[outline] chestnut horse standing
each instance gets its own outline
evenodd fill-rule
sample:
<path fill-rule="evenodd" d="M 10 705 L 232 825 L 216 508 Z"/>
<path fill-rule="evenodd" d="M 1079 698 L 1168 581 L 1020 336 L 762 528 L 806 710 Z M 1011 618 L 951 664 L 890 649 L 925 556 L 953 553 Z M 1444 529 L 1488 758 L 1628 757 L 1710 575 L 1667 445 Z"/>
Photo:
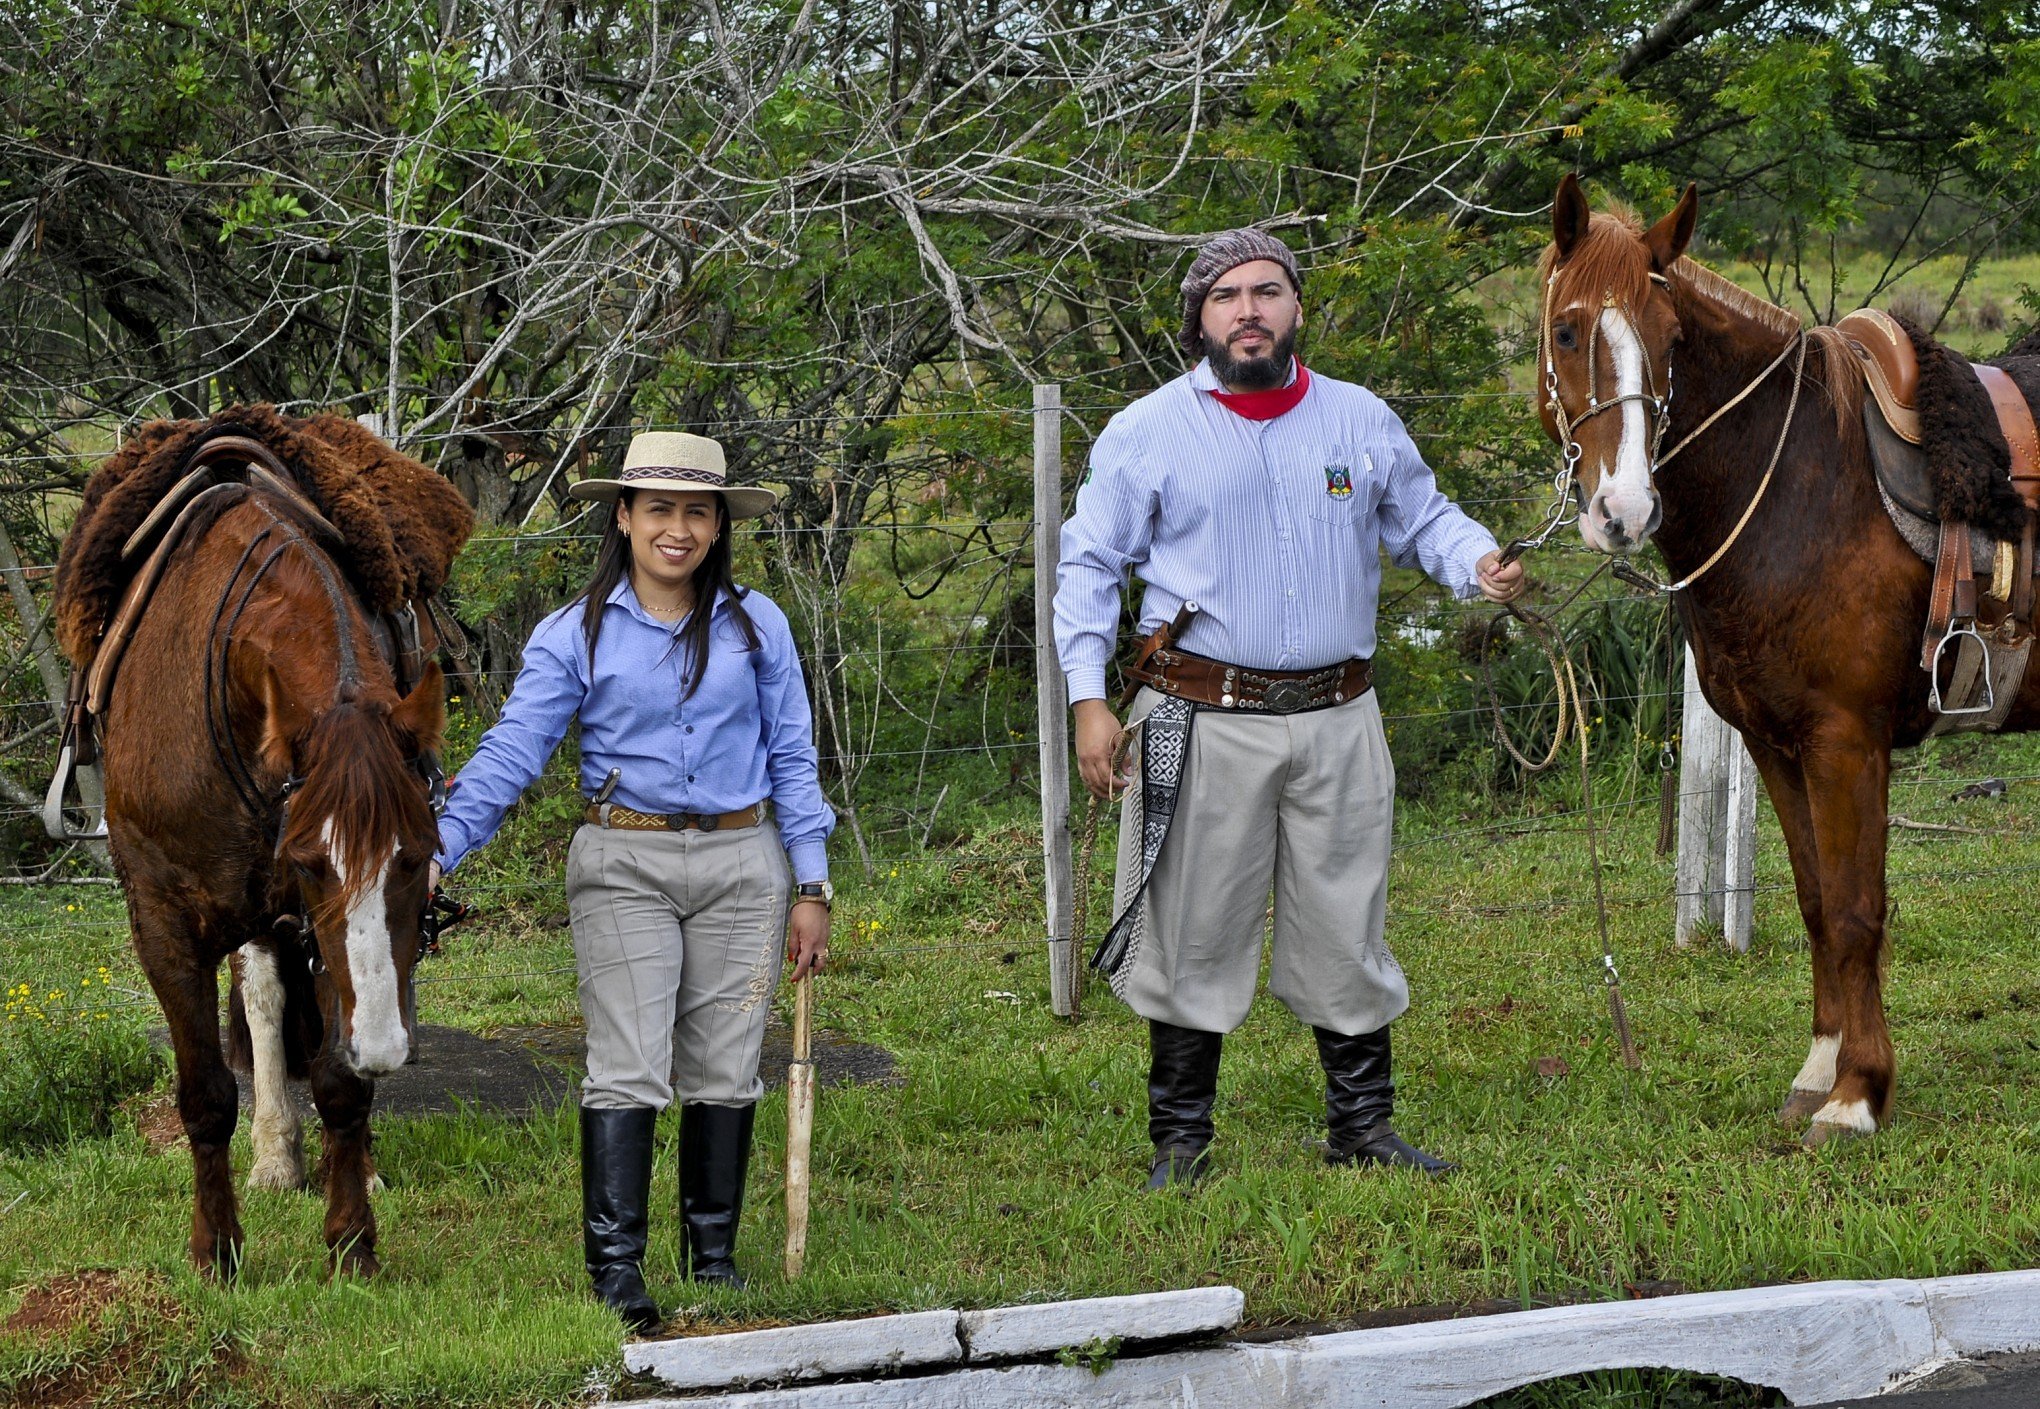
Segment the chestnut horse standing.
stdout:
<path fill-rule="evenodd" d="M 329 551 L 331 529 L 292 498 L 252 484 L 217 491 L 189 524 L 126 648 L 104 717 L 103 763 L 109 844 L 129 902 L 134 947 L 167 1018 L 176 1059 L 178 1107 L 192 1147 L 196 1191 L 189 1255 L 202 1272 L 232 1275 L 244 1244 L 227 1160 L 238 1096 L 222 1050 L 217 970 L 234 953 L 257 1067 L 256 1184 L 296 1183 L 296 1125 L 281 1087 L 286 1052 L 309 1067 L 312 1095 L 324 1129 L 325 1235 L 335 1272 L 374 1273 L 376 1225 L 369 1203 L 369 1117 L 376 1076 L 398 1068 L 410 1050 L 399 997 L 417 953 L 437 830 L 419 760 L 437 751 L 443 726 L 443 680 L 436 664 L 401 698 L 364 605 Z M 73 584 L 87 574 L 75 564 L 76 529 L 64 563 Z"/>
<path fill-rule="evenodd" d="M 1898 535 L 1879 498 L 1861 418 L 1862 385 L 1850 351 L 1832 328 L 1802 329 L 1798 319 L 1682 257 L 1694 229 L 1698 195 L 1690 186 L 1673 211 L 1647 230 L 1623 215 L 1591 212 L 1575 178 L 1565 177 L 1553 205 L 1554 241 L 1543 257 L 1539 412 L 1577 474 L 1584 539 L 1602 553 L 1629 554 L 1654 538 L 1678 586 L 1675 597 L 1707 702 L 1746 740 L 1780 820 L 1811 949 L 1814 996 L 1811 1047 L 1780 1112 L 1815 1144 L 1839 1132 L 1871 1133 L 1889 1118 L 1896 1068 L 1880 990 L 1885 953 L 1887 808 L 1892 749 L 1919 743 L 1930 725 L 1929 680 L 1919 661 L 1932 572 Z M 2028 673 L 2005 728 L 2024 731 L 2040 723 L 2040 678 Z"/>

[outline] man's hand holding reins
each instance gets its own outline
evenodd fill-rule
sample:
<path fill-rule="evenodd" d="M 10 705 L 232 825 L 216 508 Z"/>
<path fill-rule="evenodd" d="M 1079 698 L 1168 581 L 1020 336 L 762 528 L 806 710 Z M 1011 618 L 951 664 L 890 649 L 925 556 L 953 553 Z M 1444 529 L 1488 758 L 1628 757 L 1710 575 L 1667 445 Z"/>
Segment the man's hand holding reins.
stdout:
<path fill-rule="evenodd" d="M 1122 765 L 1115 770 L 1115 756 L 1122 731 L 1118 719 L 1104 699 L 1078 701 L 1074 706 L 1077 754 L 1080 774 L 1088 791 L 1099 800 L 1111 801 L 1129 784 L 1130 778 Z"/>
<path fill-rule="evenodd" d="M 1503 565 L 1499 551 L 1491 551 L 1481 557 L 1477 565 L 1478 583 L 1483 597 L 1492 602 L 1504 605 L 1522 594 L 1527 585 L 1527 579 L 1521 562 L 1516 560 Z"/>

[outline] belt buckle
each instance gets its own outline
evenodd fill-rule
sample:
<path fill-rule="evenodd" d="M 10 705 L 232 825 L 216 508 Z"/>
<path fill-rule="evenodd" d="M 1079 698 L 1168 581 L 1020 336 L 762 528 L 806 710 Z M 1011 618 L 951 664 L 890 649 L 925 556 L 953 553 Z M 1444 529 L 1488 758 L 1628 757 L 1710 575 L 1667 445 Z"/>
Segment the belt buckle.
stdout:
<path fill-rule="evenodd" d="M 667 815 L 667 826 L 673 830 L 685 830 L 691 828 L 705 832 L 712 832 L 717 829 L 720 819 L 714 815 L 684 812 L 676 812 Z"/>
<path fill-rule="evenodd" d="M 1305 682 L 1298 680 L 1281 680 L 1272 683 L 1265 688 L 1263 695 L 1263 706 L 1271 713 L 1285 715 L 1305 708 L 1309 704 L 1310 692 Z"/>

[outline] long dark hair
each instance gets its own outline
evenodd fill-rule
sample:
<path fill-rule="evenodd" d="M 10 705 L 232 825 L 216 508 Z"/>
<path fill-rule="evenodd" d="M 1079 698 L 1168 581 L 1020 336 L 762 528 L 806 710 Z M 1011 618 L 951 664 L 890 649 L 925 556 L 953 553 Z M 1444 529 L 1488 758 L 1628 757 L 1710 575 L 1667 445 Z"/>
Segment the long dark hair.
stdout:
<path fill-rule="evenodd" d="M 681 635 L 681 645 L 686 654 L 682 700 L 691 698 L 705 676 L 716 601 L 727 596 L 732 616 L 743 635 L 746 651 L 760 650 L 761 638 L 741 599 L 749 593 L 733 581 L 730 522 L 726 500 L 717 493 L 717 526 L 714 540 L 691 578 L 696 601 Z M 631 543 L 612 509 L 597 554 L 595 567 L 586 587 L 574 600 L 584 602 L 583 627 L 591 673 L 605 605 L 618 584 L 627 577 L 632 561 Z M 618 503 L 626 509 L 633 506 L 636 490 L 622 489 Z"/>

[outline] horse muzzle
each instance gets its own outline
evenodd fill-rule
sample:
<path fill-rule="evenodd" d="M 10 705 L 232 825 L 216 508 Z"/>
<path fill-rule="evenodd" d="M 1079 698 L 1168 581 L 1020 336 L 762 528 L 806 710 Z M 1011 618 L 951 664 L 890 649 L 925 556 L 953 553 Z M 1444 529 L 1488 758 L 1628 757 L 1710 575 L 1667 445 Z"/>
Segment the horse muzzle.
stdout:
<path fill-rule="evenodd" d="M 1642 492 L 1601 492 L 1593 496 L 1579 520 L 1583 538 L 1589 546 L 1603 553 L 1625 555 L 1637 552 L 1657 529 L 1662 521 L 1662 503 L 1657 491 L 1650 489 Z"/>
<path fill-rule="evenodd" d="M 402 1067 L 410 1057 L 408 1036 L 399 1024 L 396 1034 L 365 1038 L 360 1032 L 350 1036 L 343 1049 L 349 1066 L 357 1075 L 370 1078 L 384 1076 Z"/>

